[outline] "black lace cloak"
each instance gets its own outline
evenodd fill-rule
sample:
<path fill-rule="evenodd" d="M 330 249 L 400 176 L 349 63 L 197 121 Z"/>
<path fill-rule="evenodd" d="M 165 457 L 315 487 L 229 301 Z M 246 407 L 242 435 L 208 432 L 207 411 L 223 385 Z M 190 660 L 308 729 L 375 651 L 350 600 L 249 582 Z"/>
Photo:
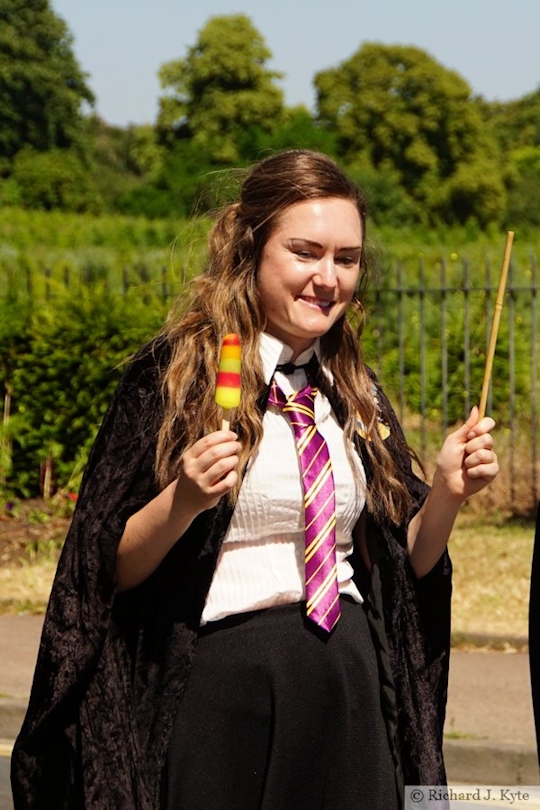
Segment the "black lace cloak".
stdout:
<path fill-rule="evenodd" d="M 534 542 L 531 574 L 529 608 L 529 645 L 530 673 L 537 747 L 538 762 L 540 766 L 540 502 L 537 509 L 535 537 Z"/>
<path fill-rule="evenodd" d="M 12 776 L 15 810 L 91 808 L 97 810 L 159 810 L 163 771 L 170 733 L 195 653 L 199 621 L 232 510 L 226 499 L 199 516 L 146 583 L 119 596 L 115 591 L 115 555 L 127 519 L 158 493 L 154 472 L 156 436 L 164 412 L 158 376 L 169 352 L 157 342 L 139 354 L 126 370 L 98 435 L 86 469 L 75 513 L 61 556 L 46 615 L 28 711 L 13 752 Z M 418 582 L 410 569 L 405 548 L 407 526 L 380 525 L 368 517 L 368 546 L 373 566 L 369 577 L 356 554 L 355 567 L 362 593 L 367 596 L 368 615 L 380 663 L 382 700 L 398 775 L 405 784 L 445 784 L 442 737 L 447 687 L 450 628 L 451 568 L 446 553 L 429 575 Z M 418 508 L 428 489 L 413 473 L 400 428 L 385 395 L 377 388 L 382 420 L 391 428 L 387 443 L 404 471 L 411 494 Z M 339 399 L 336 395 L 332 404 L 339 419 Z M 362 441 L 359 436 L 357 450 L 362 456 Z M 363 457 L 368 479 L 370 467 Z"/>

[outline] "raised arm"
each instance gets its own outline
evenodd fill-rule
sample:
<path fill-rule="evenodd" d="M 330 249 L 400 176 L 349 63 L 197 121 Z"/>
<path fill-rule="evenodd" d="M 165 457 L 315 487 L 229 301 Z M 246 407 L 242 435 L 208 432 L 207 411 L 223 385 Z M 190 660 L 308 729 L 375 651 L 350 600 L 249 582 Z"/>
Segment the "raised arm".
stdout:
<path fill-rule="evenodd" d="M 493 449 L 493 439 L 491 432 L 495 424 L 489 416 L 479 420 L 479 409 L 475 406 L 464 424 L 446 438 L 438 457 L 431 490 L 422 507 L 412 520 L 408 530 L 408 546 L 411 564 L 417 576 L 422 577 L 432 569 L 444 551 L 460 507 L 465 500 L 487 486 L 499 472 L 497 457 Z"/>

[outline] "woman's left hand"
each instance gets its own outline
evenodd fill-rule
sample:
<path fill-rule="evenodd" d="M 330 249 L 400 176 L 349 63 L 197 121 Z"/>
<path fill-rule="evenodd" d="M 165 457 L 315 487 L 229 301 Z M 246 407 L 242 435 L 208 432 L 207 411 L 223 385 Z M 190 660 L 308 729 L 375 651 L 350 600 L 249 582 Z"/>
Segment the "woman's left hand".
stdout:
<path fill-rule="evenodd" d="M 497 456 L 493 448 L 494 444 L 491 432 L 496 424 L 490 416 L 479 419 L 478 407 L 474 406 L 466 422 L 446 438 L 438 457 L 433 482 L 434 489 L 444 489 L 449 497 L 460 502 L 479 491 L 492 482 L 499 472 Z"/>
<path fill-rule="evenodd" d="M 421 577 L 428 573 L 438 561 L 446 546 L 457 514 L 463 501 L 489 484 L 498 474 L 499 468 L 497 457 L 493 449 L 493 440 L 491 432 L 495 425 L 494 420 L 489 417 L 479 418 L 479 410 L 474 406 L 465 424 L 447 437 L 439 453 L 431 489 L 422 507 L 410 522 L 408 529 L 408 545 L 411 564 L 417 576 Z"/>

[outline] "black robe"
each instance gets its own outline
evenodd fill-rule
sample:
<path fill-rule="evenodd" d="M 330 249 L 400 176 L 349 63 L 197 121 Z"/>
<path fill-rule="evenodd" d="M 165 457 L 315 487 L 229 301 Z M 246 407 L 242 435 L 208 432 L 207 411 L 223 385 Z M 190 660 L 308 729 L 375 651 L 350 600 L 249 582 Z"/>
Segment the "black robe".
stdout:
<path fill-rule="evenodd" d="M 15 810 L 91 808 L 97 810 L 159 810 L 166 753 L 172 727 L 195 653 L 199 623 L 219 551 L 234 509 L 224 497 L 216 507 L 199 515 L 152 576 L 138 587 L 118 595 L 115 589 L 115 554 L 127 519 L 158 493 L 154 470 L 157 432 L 164 412 L 159 376 L 168 359 L 168 348 L 158 341 L 140 352 L 125 372 L 91 452 L 73 520 L 63 548 L 46 615 L 28 710 L 12 756 L 12 780 Z M 415 578 L 406 555 L 406 527 L 377 522 L 367 516 L 367 542 L 373 568 L 368 576 L 357 552 L 353 561 L 360 590 L 366 597 L 368 616 L 380 664 L 382 701 L 398 775 L 402 768 L 404 784 L 445 784 L 442 738 L 447 689 L 450 628 L 451 565 L 446 552 L 432 571 L 420 581 Z M 428 487 L 413 474 L 401 431 L 386 396 L 377 388 L 382 420 L 391 428 L 387 443 L 402 469 L 417 509 L 424 500 Z M 369 484 L 369 465 L 358 436 L 357 449 L 363 459 Z M 339 419 L 339 396 L 335 391 L 331 403 Z M 258 404 L 265 410 L 268 394 Z"/>
<path fill-rule="evenodd" d="M 530 672 L 537 746 L 537 755 L 540 766 L 540 502 L 537 511 L 535 537 L 532 563 L 529 608 L 529 644 Z"/>

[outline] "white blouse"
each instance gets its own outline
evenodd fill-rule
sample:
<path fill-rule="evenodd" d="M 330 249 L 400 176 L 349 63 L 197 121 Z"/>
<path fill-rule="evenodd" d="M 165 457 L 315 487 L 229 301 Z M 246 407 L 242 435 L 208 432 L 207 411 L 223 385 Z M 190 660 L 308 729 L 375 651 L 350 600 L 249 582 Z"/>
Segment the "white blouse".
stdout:
<path fill-rule="evenodd" d="M 304 519 L 302 483 L 293 430 L 287 417 L 279 407 L 269 405 L 263 419 L 263 438 L 257 452 L 248 465 L 231 522 L 222 546 L 202 617 L 201 624 L 251 610 L 298 602 L 305 599 L 304 570 Z M 337 574 L 340 593 L 348 594 L 358 602 L 363 602 L 362 597 L 352 579 L 353 570 L 347 559 L 353 551 L 352 532 L 365 504 L 365 473 L 356 452 L 353 457 L 358 466 L 358 475 L 354 475 L 346 453 L 344 436 L 327 399 L 319 391 L 315 400 L 315 420 L 318 429 L 327 441 L 331 457 L 335 484 L 337 522 L 336 535 Z M 263 333 L 260 346 L 266 382 L 270 383 L 278 364 L 290 361 L 293 351 L 276 338 Z M 307 383 L 305 371 L 301 369 L 287 376 L 277 371 L 276 381 L 286 395 L 302 389 Z M 317 342 L 294 361 L 297 366 L 306 363 L 319 347 Z"/>

